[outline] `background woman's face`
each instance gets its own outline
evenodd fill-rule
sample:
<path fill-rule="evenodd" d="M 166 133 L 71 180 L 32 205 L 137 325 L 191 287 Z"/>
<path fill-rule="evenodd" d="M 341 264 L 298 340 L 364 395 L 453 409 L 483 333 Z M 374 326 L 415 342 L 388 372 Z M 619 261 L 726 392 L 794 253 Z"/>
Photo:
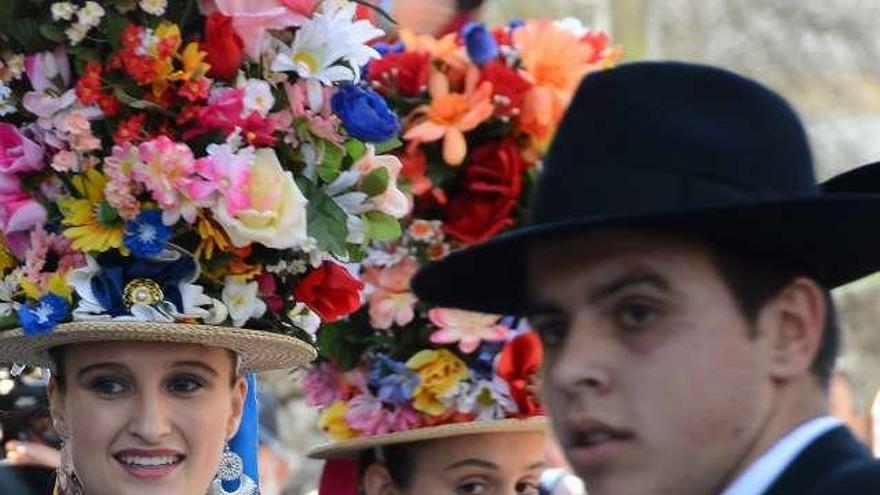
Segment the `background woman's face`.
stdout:
<path fill-rule="evenodd" d="M 238 377 L 232 387 L 233 362 L 227 350 L 185 344 L 109 342 L 72 346 L 66 350 L 64 361 L 64 386 L 60 388 L 54 383 L 50 387 L 54 418 L 61 434 L 66 437 L 76 472 L 88 495 L 200 495 L 206 492 L 216 472 L 224 443 L 237 429 L 246 390 L 244 379 Z"/>
<path fill-rule="evenodd" d="M 462 436 L 425 442 L 414 447 L 414 470 L 410 485 L 402 488 L 394 488 L 386 485 L 385 493 L 381 490 L 367 495 L 389 495 L 393 493 L 411 495 L 537 495 L 539 478 L 544 465 L 544 454 L 545 438 L 542 432 L 512 432 Z"/>

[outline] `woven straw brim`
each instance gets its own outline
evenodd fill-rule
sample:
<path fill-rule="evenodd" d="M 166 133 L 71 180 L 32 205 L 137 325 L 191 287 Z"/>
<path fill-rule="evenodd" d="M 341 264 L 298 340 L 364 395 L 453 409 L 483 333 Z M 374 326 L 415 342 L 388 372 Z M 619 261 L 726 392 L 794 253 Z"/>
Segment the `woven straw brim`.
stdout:
<path fill-rule="evenodd" d="M 359 437 L 351 439 L 325 443 L 314 448 L 306 455 L 314 459 L 327 459 L 343 457 L 355 457 L 365 450 L 373 448 L 405 443 L 410 443 L 468 435 L 496 433 L 546 431 L 548 427 L 547 418 L 543 416 L 539 416 L 523 419 L 512 418 L 490 421 L 475 421 L 460 423 L 453 423 L 379 435 Z"/>
<path fill-rule="evenodd" d="M 315 359 L 316 351 L 312 346 L 294 337 L 275 333 L 230 327 L 194 324 L 120 321 L 84 321 L 59 324 L 51 333 L 37 336 L 27 336 L 19 329 L 0 332 L 0 362 L 24 364 L 51 368 L 52 363 L 47 350 L 57 347 L 72 344 L 117 341 L 152 342 L 195 344 L 226 349 L 237 352 L 242 360 L 242 370 L 246 372 L 258 372 L 279 369 L 288 369 L 303 366 Z"/>

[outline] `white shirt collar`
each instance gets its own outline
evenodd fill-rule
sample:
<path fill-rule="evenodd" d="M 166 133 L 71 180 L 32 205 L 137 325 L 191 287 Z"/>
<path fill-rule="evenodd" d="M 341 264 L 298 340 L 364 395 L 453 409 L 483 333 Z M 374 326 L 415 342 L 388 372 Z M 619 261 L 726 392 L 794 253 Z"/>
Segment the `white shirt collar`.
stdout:
<path fill-rule="evenodd" d="M 821 435 L 842 424 L 839 419 L 829 416 L 820 416 L 802 424 L 783 437 L 757 459 L 736 479 L 723 491 L 720 495 L 759 495 L 763 494 L 804 449 Z"/>

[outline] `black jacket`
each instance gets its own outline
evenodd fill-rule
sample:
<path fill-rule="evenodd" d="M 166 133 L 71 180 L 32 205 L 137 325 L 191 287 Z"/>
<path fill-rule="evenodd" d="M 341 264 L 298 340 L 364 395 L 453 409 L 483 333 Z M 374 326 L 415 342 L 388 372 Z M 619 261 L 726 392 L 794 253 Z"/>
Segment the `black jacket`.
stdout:
<path fill-rule="evenodd" d="M 841 426 L 833 429 L 819 437 L 804 449 L 763 495 L 880 495 L 880 460 L 874 459 L 864 446 L 854 437 L 846 427 Z"/>

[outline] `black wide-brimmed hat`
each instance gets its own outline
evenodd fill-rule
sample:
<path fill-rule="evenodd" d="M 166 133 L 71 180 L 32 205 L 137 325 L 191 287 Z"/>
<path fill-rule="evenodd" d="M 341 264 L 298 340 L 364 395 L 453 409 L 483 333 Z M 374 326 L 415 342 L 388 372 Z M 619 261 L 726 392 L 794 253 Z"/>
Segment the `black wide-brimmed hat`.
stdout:
<path fill-rule="evenodd" d="M 719 68 L 675 62 L 641 62 L 591 74 L 581 84 L 552 143 L 532 201 L 532 217 L 524 226 L 479 245 L 459 251 L 420 270 L 412 284 L 420 299 L 436 305 L 505 314 L 521 314 L 528 310 L 526 264 L 529 247 L 537 238 L 544 242 L 563 235 L 585 233 L 598 228 L 644 228 L 690 232 L 716 240 L 780 255 L 809 266 L 821 284 L 830 289 L 880 270 L 880 234 L 875 227 L 880 217 L 880 195 L 823 191 L 816 185 L 810 148 L 800 119 L 783 98 L 756 82 Z"/>
<path fill-rule="evenodd" d="M 822 192 L 831 193 L 858 193 L 867 194 L 880 193 L 880 162 L 874 162 L 847 171 L 831 178 L 821 184 Z"/>

